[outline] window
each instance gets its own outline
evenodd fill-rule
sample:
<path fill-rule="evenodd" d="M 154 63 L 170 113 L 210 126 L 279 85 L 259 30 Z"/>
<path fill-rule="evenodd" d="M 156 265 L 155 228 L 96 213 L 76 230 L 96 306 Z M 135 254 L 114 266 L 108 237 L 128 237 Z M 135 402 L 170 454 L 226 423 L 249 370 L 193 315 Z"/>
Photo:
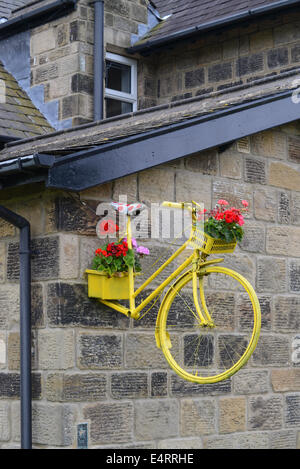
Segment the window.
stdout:
<path fill-rule="evenodd" d="M 106 53 L 106 66 L 105 89 L 105 112 L 106 118 L 115 116 L 137 110 L 137 66 L 135 60 L 110 53 Z"/>

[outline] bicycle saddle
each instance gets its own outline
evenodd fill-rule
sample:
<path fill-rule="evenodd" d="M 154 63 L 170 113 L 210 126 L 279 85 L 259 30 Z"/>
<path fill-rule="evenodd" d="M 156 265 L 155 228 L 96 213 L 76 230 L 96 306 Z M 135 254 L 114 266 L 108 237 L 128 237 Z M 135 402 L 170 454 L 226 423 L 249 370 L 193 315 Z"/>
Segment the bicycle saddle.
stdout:
<path fill-rule="evenodd" d="M 133 217 L 139 215 L 142 210 L 146 209 L 145 205 L 141 203 L 137 203 L 127 204 L 119 202 L 111 202 L 111 205 L 114 210 L 122 214 L 129 215 L 127 216 Z"/>

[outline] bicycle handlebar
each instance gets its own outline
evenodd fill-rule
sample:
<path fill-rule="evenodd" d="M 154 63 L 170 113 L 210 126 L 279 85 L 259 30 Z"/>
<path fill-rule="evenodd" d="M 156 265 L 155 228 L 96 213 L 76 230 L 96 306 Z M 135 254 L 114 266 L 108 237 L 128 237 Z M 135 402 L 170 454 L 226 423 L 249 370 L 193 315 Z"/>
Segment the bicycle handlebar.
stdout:
<path fill-rule="evenodd" d="M 162 206 L 179 209 L 192 211 L 191 204 L 185 203 L 178 203 L 166 201 L 165 200 L 162 204 Z"/>

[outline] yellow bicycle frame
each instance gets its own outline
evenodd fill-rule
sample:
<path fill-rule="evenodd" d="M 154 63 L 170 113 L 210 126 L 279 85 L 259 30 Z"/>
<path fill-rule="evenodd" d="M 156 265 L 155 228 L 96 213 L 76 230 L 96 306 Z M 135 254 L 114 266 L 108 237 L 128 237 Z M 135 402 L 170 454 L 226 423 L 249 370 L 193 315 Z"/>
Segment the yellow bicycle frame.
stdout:
<path fill-rule="evenodd" d="M 197 289 L 197 282 L 199 278 L 200 296 L 202 303 L 204 298 L 201 280 L 197 274 L 204 265 L 221 262 L 224 259 L 216 259 L 205 262 L 206 255 L 203 254 L 197 249 L 166 279 L 149 295 L 137 306 L 135 300 L 138 295 L 175 259 L 187 248 L 193 236 L 196 229 L 197 215 L 197 203 L 193 201 L 192 204 L 186 204 L 165 202 L 163 205 L 175 208 L 188 209 L 192 214 L 192 223 L 190 236 L 188 240 L 159 268 L 136 290 L 134 290 L 134 276 L 133 267 L 129 268 L 129 308 L 122 306 L 119 302 L 107 300 L 99 299 L 100 302 L 122 313 L 135 319 L 139 319 L 141 310 L 155 298 L 168 285 L 186 269 L 189 265 L 192 266 L 193 276 L 193 289 L 195 305 L 201 321 L 201 325 L 213 327 L 212 321 L 205 305 L 205 299 L 203 304 L 205 316 L 202 314 L 198 299 Z M 128 247 L 132 249 L 132 240 L 131 219 L 128 215 L 127 220 L 127 237 Z"/>

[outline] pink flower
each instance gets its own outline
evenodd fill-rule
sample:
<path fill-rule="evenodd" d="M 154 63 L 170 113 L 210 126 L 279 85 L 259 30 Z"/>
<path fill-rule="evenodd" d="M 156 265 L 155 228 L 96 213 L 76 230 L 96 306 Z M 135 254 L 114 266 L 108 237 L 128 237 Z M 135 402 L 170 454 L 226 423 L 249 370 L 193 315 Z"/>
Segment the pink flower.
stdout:
<path fill-rule="evenodd" d="M 225 200 L 223 199 L 219 199 L 221 200 L 218 200 L 217 204 L 222 205 L 228 205 L 229 203 Z"/>
<path fill-rule="evenodd" d="M 244 225 L 245 221 L 244 223 L 244 219 L 242 215 L 241 214 L 238 218 L 238 223 L 240 226 Z"/>
<path fill-rule="evenodd" d="M 149 255 L 150 253 L 149 249 L 145 247 L 141 246 L 139 246 L 136 251 L 138 254 L 145 255 Z"/>
<path fill-rule="evenodd" d="M 132 247 L 134 248 L 137 248 L 137 242 L 135 238 L 133 238 L 131 239 L 132 243 Z M 124 238 L 124 241 L 127 242 L 127 238 Z"/>
<path fill-rule="evenodd" d="M 244 207 L 248 207 L 249 205 L 249 204 L 246 200 L 242 200 L 242 204 Z"/>

